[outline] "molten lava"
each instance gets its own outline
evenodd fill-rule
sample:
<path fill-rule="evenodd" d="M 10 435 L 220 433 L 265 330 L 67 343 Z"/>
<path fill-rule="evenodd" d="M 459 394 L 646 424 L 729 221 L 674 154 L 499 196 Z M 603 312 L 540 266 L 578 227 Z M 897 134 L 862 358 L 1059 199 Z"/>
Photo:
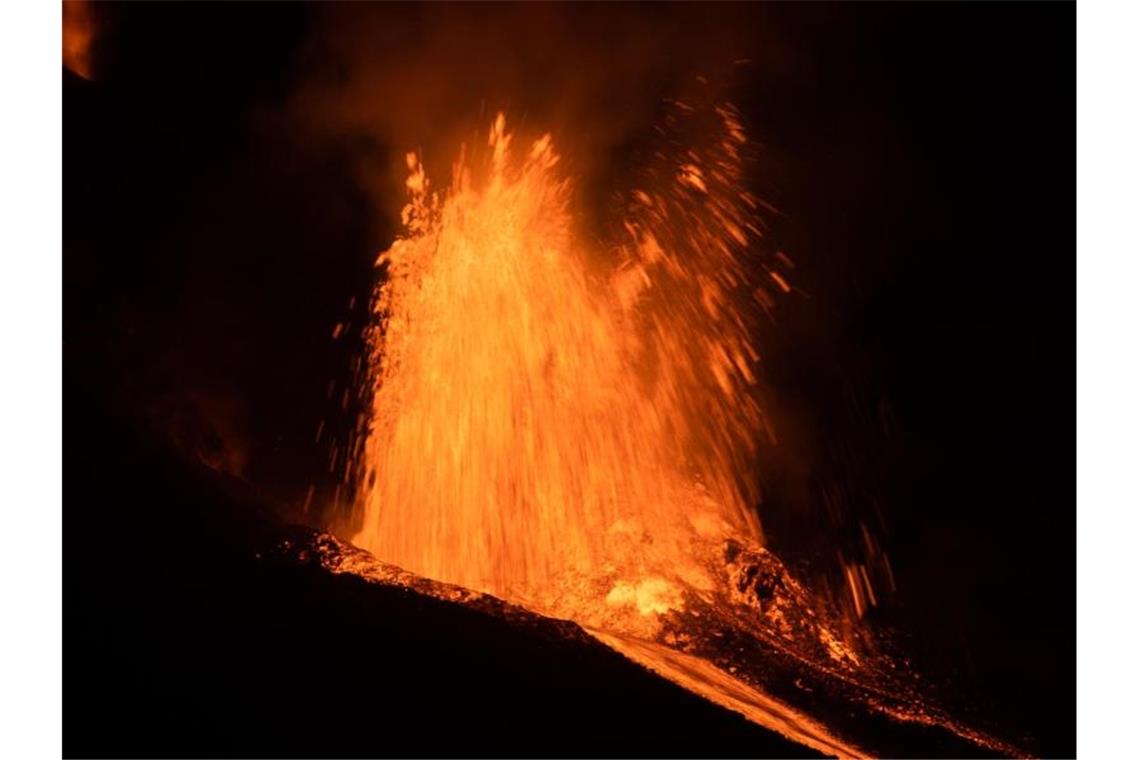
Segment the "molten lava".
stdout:
<path fill-rule="evenodd" d="M 419 157 L 408 155 L 410 202 L 403 211 L 405 233 L 379 260 L 388 272 L 375 303 L 376 323 L 371 334 L 372 394 L 370 429 L 360 462 L 362 526 L 353 541 L 377 556 L 422 575 L 515 599 L 576 619 L 588 618 L 597 605 L 628 607 L 646 615 L 676 607 L 682 587 L 710 588 L 703 555 L 730 536 L 760 543 L 751 461 L 765 421 L 755 395 L 757 350 L 751 340 L 750 313 L 769 296 L 751 280 L 745 258 L 760 232 L 755 200 L 741 190 L 744 133 L 732 108 L 721 106 L 706 114 L 706 148 L 665 146 L 661 164 L 626 204 L 616 241 L 602 245 L 584 229 L 549 134 L 518 150 L 501 114 L 493 121 L 484 161 L 459 158 L 448 193 L 433 194 Z M 692 108 L 678 103 L 667 125 L 697 120 Z"/>

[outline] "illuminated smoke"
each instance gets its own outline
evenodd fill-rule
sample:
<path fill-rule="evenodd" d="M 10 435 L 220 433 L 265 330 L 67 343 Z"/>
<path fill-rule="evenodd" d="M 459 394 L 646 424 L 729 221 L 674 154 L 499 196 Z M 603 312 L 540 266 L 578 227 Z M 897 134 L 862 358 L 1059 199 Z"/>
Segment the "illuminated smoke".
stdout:
<path fill-rule="evenodd" d="M 87 0 L 68 0 L 63 3 L 63 65 L 74 73 L 86 79 L 93 78 L 92 45 L 95 35 L 95 26 L 93 8 Z"/>

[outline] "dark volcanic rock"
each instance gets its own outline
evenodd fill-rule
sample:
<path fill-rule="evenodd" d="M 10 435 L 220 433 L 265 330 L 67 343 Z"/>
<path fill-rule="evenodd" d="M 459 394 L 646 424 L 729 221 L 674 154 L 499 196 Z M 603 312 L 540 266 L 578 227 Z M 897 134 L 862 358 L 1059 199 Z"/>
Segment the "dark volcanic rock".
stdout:
<path fill-rule="evenodd" d="M 65 517 L 65 755 L 70 756 L 472 756 L 507 755 L 804 756 L 812 753 L 649 673 L 585 635 L 574 624 L 546 619 L 496 602 L 462 604 L 325 570 L 317 557 L 307 563 L 273 550 L 284 542 L 311 543 L 314 532 L 277 523 L 246 483 L 185 462 L 109 418 L 86 417 L 70 429 L 66 441 L 68 511 Z"/>

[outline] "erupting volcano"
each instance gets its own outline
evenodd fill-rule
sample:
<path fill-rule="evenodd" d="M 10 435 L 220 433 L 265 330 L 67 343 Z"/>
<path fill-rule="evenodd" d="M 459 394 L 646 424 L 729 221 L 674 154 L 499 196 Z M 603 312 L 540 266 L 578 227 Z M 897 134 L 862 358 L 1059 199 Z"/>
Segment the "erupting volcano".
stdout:
<path fill-rule="evenodd" d="M 357 474 L 358 545 L 371 557 L 327 535 L 312 545 L 325 567 L 468 604 L 490 595 L 546 616 L 574 621 L 600 641 L 656 672 L 775 731 L 827 754 L 859 755 L 868 730 L 880 731 L 884 719 L 899 727 L 890 747 L 905 751 L 914 731 L 947 730 L 952 751 L 1007 750 L 929 706 L 904 670 L 880 651 L 869 631 L 808 590 L 763 545 L 755 464 L 761 436 L 773 436 L 760 402 L 755 322 L 792 289 L 778 267 L 791 265 L 786 256 L 763 257 L 761 203 L 743 189 L 747 139 L 737 113 L 730 105 L 673 102 L 657 131 L 658 145 L 632 192 L 614 199 L 619 218 L 598 235 L 575 201 L 571 178 L 548 133 L 522 146 L 499 113 L 484 144 L 462 150 L 446 193 L 433 192 L 420 155 L 408 153 L 403 235 L 376 262 L 382 271 L 368 337 L 367 409 L 348 467 Z"/>
<path fill-rule="evenodd" d="M 1049 157 L 1071 144 L 1072 7 L 973 4 L 623 3 L 138 3 L 68 0 L 51 12 L 62 43 L 62 205 L 63 334 L 31 314 L 64 357 L 62 434 L 39 403 L 26 403 L 33 432 L 64 447 L 65 754 L 80 756 L 489 756 L 956 757 L 1076 753 L 1071 458 L 1050 411 L 1071 387 L 1073 351 L 1069 182 Z M 13 576 L 40 613 L 43 532 L 25 532 L 30 553 Z M 43 689 L 38 663 L 20 700 Z"/>

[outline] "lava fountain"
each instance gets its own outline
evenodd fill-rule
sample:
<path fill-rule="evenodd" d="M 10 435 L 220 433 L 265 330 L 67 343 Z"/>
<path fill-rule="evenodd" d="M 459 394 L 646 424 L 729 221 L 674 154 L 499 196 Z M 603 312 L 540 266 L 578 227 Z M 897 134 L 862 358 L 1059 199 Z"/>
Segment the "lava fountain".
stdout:
<path fill-rule="evenodd" d="M 495 119 L 479 161 L 461 153 L 448 192 L 433 193 L 419 156 L 409 153 L 404 233 L 377 262 L 387 271 L 374 303 L 375 320 L 370 335 L 370 425 L 360 460 L 359 506 L 364 521 L 353 542 L 410 571 L 578 618 L 604 599 L 611 607 L 629 601 L 643 613 L 669 608 L 683 587 L 709 586 L 693 544 L 731 536 L 761 543 L 752 460 L 766 421 L 757 399 L 751 318 L 771 296 L 756 282 L 747 258 L 761 232 L 757 200 L 741 190 L 745 134 L 733 108 L 721 105 L 703 113 L 678 102 L 660 131 L 664 138 L 703 119 L 704 143 L 660 150 L 641 187 L 622 200 L 623 216 L 611 241 L 600 242 L 584 226 L 550 135 L 519 148 L 502 114 Z"/>
<path fill-rule="evenodd" d="M 448 190 L 434 193 L 420 155 L 408 153 L 403 233 L 377 261 L 382 274 L 368 331 L 367 409 L 353 455 L 359 528 L 351 546 L 325 534 L 306 547 L 327 569 L 465 604 L 484 604 L 487 594 L 544 616 L 573 620 L 594 638 L 674 683 L 828 755 L 915 754 L 936 730 L 948 753 L 1017 753 L 930 704 L 908 668 L 886 655 L 854 620 L 809 591 L 763 545 L 755 467 L 762 436 L 771 435 L 760 400 L 755 322 L 790 288 L 784 276 L 760 256 L 761 204 L 743 189 L 746 135 L 732 106 L 695 107 L 677 101 L 658 129 L 660 143 L 634 190 L 615 200 L 616 222 L 598 225 L 581 206 L 549 134 L 522 145 L 499 114 L 485 143 L 459 153 Z"/>

